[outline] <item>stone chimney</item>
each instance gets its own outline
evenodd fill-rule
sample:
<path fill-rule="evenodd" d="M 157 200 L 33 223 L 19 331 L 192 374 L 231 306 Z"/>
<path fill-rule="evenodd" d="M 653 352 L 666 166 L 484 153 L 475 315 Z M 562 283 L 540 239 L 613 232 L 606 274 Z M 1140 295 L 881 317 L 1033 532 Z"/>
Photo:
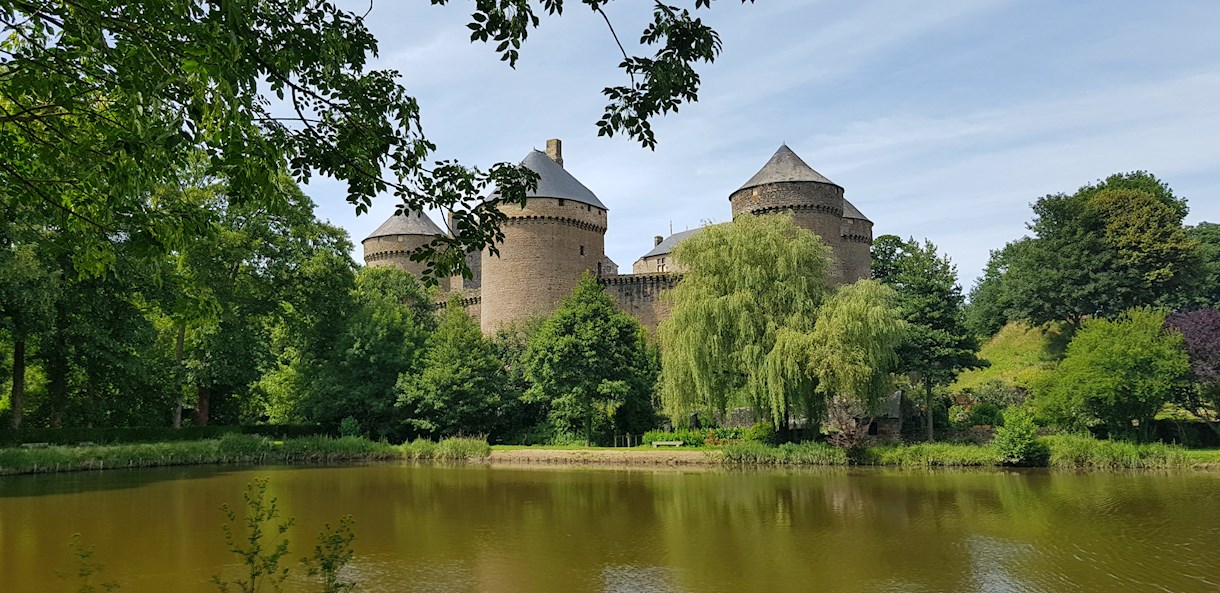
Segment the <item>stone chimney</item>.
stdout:
<path fill-rule="evenodd" d="M 546 145 L 546 155 L 562 167 L 564 163 L 562 153 L 562 143 L 560 139 L 548 139 Z"/>
<path fill-rule="evenodd" d="M 655 247 L 659 245 L 663 242 L 663 237 L 658 235 L 659 236 L 654 236 L 654 247 Z"/>

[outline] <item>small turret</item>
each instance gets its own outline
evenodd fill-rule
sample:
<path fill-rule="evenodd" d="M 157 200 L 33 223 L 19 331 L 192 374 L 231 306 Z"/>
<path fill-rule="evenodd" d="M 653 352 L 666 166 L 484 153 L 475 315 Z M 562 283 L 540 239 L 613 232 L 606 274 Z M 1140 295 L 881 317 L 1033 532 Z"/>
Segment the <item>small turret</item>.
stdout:
<path fill-rule="evenodd" d="M 410 255 L 416 249 L 427 244 L 444 232 L 427 216 L 421 212 L 410 211 L 394 214 L 362 241 L 365 262 L 367 266 L 392 266 L 409 272 L 419 278 L 426 267 L 424 263 L 410 260 Z M 449 279 L 444 278 L 437 280 L 441 290 L 449 290 Z"/>

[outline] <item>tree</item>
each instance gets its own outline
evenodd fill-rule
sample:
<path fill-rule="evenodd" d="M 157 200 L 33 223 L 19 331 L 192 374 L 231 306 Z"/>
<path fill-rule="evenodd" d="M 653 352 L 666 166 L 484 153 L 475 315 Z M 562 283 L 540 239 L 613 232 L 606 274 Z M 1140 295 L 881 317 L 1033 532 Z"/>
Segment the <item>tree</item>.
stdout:
<path fill-rule="evenodd" d="M 365 432 L 374 438 L 402 438 L 404 434 L 403 411 L 395 406 L 398 396 L 395 388 L 400 376 L 417 372 L 427 338 L 435 326 L 431 300 L 410 273 L 389 267 L 365 268 L 359 271 L 352 296 L 355 308 L 344 318 L 340 331 L 329 339 L 330 347 L 321 353 L 303 358 L 295 373 L 299 394 L 296 406 L 300 416 L 329 428 L 336 429 L 343 418 L 353 416 Z"/>
<path fill-rule="evenodd" d="M 530 384 L 525 398 L 545 403 L 550 420 L 559 432 L 584 436 L 586 443 L 605 440 L 605 431 L 612 429 L 640 434 L 652 427 L 651 393 L 657 370 L 650 359 L 644 330 L 634 318 L 616 310 L 612 299 L 591 275 L 586 274 L 578 283 L 574 291 L 532 336 L 525 357 L 525 378 Z M 640 408 L 649 409 L 648 418 L 639 414 Z"/>
<path fill-rule="evenodd" d="M 829 249 L 818 236 L 796 225 L 791 214 L 742 216 L 729 223 L 712 226 L 677 245 L 673 256 L 686 270 L 682 281 L 669 294 L 673 312 L 659 327 L 663 376 L 662 399 L 666 413 L 681 423 L 688 413 L 700 410 L 723 416 L 730 401 L 748 404 L 769 415 L 775 428 L 785 429 L 795 413 L 812 419 L 821 417 L 812 377 L 795 340 L 778 340 L 782 333 L 804 334 L 811 330 L 817 310 L 827 290 Z"/>
<path fill-rule="evenodd" d="M 827 406 L 831 413 L 831 428 L 848 437 L 842 444 L 852 449 L 860 444 L 860 438 L 893 389 L 891 375 L 899 362 L 897 351 L 906 335 L 907 327 L 896 308 L 897 293 L 892 289 L 876 281 L 862 280 L 839 288 L 820 307 L 813 330 L 808 339 L 808 355 L 813 374 L 818 379 L 817 391 L 828 399 Z"/>
<path fill-rule="evenodd" d="M 1204 222 L 1189 229 L 1190 237 L 1198 243 L 1197 253 L 1200 261 L 1201 271 L 1198 276 L 1194 293 L 1194 302 L 1199 305 L 1215 307 L 1220 305 L 1220 224 Z"/>
<path fill-rule="evenodd" d="M 436 330 L 428 336 L 418 372 L 401 374 L 397 381 L 398 405 L 405 410 L 407 423 L 421 433 L 434 438 L 461 434 L 474 435 L 488 435 L 499 427 L 499 412 L 504 400 L 504 388 L 507 379 L 503 365 L 495 356 L 490 343 L 483 336 L 477 322 L 465 312 L 457 301 L 451 300 L 441 314 Z"/>
<path fill-rule="evenodd" d="M 964 297 L 957 282 L 956 269 L 946 256 L 938 255 L 936 246 L 928 240 L 921 244 L 911 239 L 902 244 L 890 285 L 897 291 L 900 314 L 909 325 L 906 341 L 900 350 L 900 368 L 924 386 L 927 440 L 933 441 L 934 386 L 951 383 L 961 371 L 986 365 L 977 356 L 979 345 L 975 336 L 966 329 L 963 308 Z"/>
<path fill-rule="evenodd" d="M 268 209 L 280 204 L 276 189 L 280 172 L 289 171 L 299 183 L 318 173 L 347 183 L 348 201 L 363 213 L 375 195 L 391 192 L 411 211 L 439 207 L 453 213 L 454 236 L 439 236 L 419 254 L 434 259 L 438 278 L 465 267 L 463 255 L 502 239 L 497 201 L 521 201 L 537 178 L 525 168 L 500 163 L 483 172 L 451 161 L 427 162 L 435 147 L 422 133 L 419 104 L 398 81 L 399 73 L 368 67 L 379 47 L 361 15 L 324 0 L 237 0 L 220 4 L 187 0 L 142 2 L 78 1 L 69 4 L 8 0 L 0 1 L 0 20 L 8 34 L 0 50 L 4 57 L 0 81 L 0 184 L 6 188 L 6 208 L 29 208 L 34 225 L 55 219 L 80 237 L 74 252 L 79 268 L 102 271 L 115 261 L 110 238 L 125 234 L 151 252 L 180 249 L 199 228 L 192 214 L 163 207 L 148 199 L 158 188 L 177 185 L 183 165 L 195 155 L 205 154 L 209 176 L 226 179 L 232 192 Z M 649 148 L 656 144 L 649 120 L 697 99 L 700 80 L 693 65 L 713 61 L 722 49 L 718 34 L 687 10 L 657 2 L 639 44 L 656 50 L 650 56 L 623 54 L 622 68 L 630 83 L 603 89 L 609 103 L 597 125 L 599 135 L 624 134 Z M 495 52 L 514 67 L 522 43 L 541 21 L 531 0 L 477 1 L 469 25 L 471 41 L 496 42 Z M 539 7 L 551 16 L 562 13 L 563 0 L 547 0 Z M 499 199 L 475 200 L 492 182 L 498 187 Z M 584 0 L 580 2 L 602 15 L 607 0 Z M 695 9 L 710 8 L 711 0 L 694 0 Z"/>
<path fill-rule="evenodd" d="M 1153 417 L 1176 391 L 1182 388 L 1191 368 L 1189 359 L 1183 348 L 1183 334 L 1165 328 L 1165 312 L 1148 308 L 1135 308 L 1113 320 L 1100 318 L 1086 320 L 1068 347 L 1067 355 L 1053 373 L 1050 387 L 1034 401 L 1046 415 L 1061 425 L 1071 426 L 1094 421 L 1102 423 L 1111 436 L 1117 438 L 1145 438 L 1150 435 Z"/>
<path fill-rule="evenodd" d="M 1191 279 L 1198 274 L 1197 244 L 1181 225 L 1187 210 L 1184 200 L 1175 197 L 1167 185 L 1149 173 L 1138 171 L 1113 175 L 1095 184 L 1084 186 L 1073 194 L 1045 195 L 1032 206 L 1036 217 L 1029 227 L 1034 236 L 1011 244 L 996 255 L 972 299 L 972 306 L 980 309 L 975 326 L 982 330 L 993 329 L 1002 321 L 1027 320 L 1037 324 L 1064 320 L 1078 329 L 1086 318 L 1096 316 L 1113 317 L 1134 306 L 1178 304 Z"/>
<path fill-rule="evenodd" d="M 12 428 L 20 428 L 23 420 L 24 410 L 27 346 L 30 340 L 50 327 L 58 288 L 58 272 L 43 259 L 31 245 L 15 243 L 11 233 L 16 230 L 10 225 L 4 225 L 0 230 L 0 269 L 4 271 L 0 278 L 0 327 L 10 334 L 12 341 L 12 387 L 9 396 Z"/>
<path fill-rule="evenodd" d="M 1193 311 L 1177 312 L 1167 317 L 1166 327 L 1181 333 L 1185 349 L 1189 359 L 1191 372 L 1195 385 L 1183 391 L 1183 404 L 1197 417 L 1203 420 L 1214 430 L 1220 433 L 1220 364 L 1220 309 L 1202 309 Z"/>
<path fill-rule="evenodd" d="M 1010 322 L 1019 319 L 1014 312 L 1013 296 L 1010 283 L 1006 281 L 1006 274 L 1010 266 L 1018 258 L 1022 256 L 1021 250 L 1030 245 L 1030 239 L 1024 238 L 1007 244 L 1001 250 L 992 250 L 983 274 L 972 289 L 965 310 L 965 324 L 980 339 L 988 338 L 996 334 Z"/>

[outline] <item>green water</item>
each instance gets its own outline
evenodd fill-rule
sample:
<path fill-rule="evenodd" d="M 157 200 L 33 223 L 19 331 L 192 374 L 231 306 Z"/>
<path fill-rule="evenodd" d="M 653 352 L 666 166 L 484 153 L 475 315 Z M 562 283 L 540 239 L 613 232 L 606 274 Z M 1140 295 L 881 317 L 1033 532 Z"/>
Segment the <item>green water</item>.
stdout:
<path fill-rule="evenodd" d="M 374 465 L 326 468 L 263 468 L 235 471 L 204 467 L 116 471 L 0 478 L 0 593 L 75 591 L 80 583 L 55 576 L 75 569 L 66 543 L 74 532 L 96 547 L 95 559 L 106 565 L 101 580 L 118 581 L 122 592 L 214 591 L 211 575 L 236 576 L 236 564 L 223 547 L 220 504 L 240 503 L 243 486 L 256 476 L 267 476 L 285 514 L 293 517 L 293 567 L 323 523 L 349 512 L 356 520 L 356 558 L 350 572 L 368 592 L 791 592 L 1220 592 L 1220 474 L 1090 474 L 1026 472 L 839 470 L 833 471 L 629 469 Z M 288 592 L 317 590 L 311 582 L 291 579 Z"/>

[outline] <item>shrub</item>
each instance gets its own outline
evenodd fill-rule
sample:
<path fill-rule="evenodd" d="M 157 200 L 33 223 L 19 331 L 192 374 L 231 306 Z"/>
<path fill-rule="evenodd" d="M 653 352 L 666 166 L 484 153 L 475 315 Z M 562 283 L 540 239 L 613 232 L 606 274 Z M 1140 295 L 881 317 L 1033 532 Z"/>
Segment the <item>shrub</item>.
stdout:
<path fill-rule="evenodd" d="M 776 440 L 776 432 L 774 426 L 769 422 L 759 422 L 743 430 L 741 437 L 742 441 L 766 444 L 774 444 Z"/>
<path fill-rule="evenodd" d="M 1037 429 L 1032 411 L 1019 407 L 1011 407 L 1003 412 L 1003 425 L 997 431 L 992 443 L 1001 462 L 1007 465 L 1030 466 L 1045 466 L 1048 460 L 1049 454 L 1047 447 L 1038 441 L 1036 433 Z"/>
<path fill-rule="evenodd" d="M 341 420 L 339 424 L 339 432 L 340 436 L 349 437 L 355 437 L 362 436 L 361 428 L 358 422 L 354 417 L 349 415 Z"/>

